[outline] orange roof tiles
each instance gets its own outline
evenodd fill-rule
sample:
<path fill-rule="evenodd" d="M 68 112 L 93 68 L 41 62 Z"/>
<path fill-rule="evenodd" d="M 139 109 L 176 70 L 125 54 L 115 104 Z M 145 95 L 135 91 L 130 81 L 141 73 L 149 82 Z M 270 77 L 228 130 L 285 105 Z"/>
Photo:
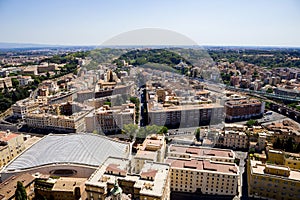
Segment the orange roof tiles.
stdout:
<path fill-rule="evenodd" d="M 199 170 L 203 170 L 220 172 L 225 173 L 238 174 L 238 170 L 236 166 L 232 164 L 218 163 L 212 162 L 208 160 L 199 160 L 193 159 L 191 160 L 187 159 L 183 159 L 169 158 L 165 161 L 168 163 L 170 163 L 172 168 L 190 168 Z"/>

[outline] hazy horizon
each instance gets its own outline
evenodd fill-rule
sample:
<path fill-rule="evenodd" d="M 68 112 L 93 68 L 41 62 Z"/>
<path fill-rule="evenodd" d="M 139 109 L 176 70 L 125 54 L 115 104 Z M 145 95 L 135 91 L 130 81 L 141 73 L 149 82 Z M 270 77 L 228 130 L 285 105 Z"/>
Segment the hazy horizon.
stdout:
<path fill-rule="evenodd" d="M 122 1 L 114 0 L 110 1 L 92 0 L 87 2 L 75 1 L 37 1 L 31 0 L 25 1 L 17 0 L 5 1 L 0 1 L 0 21 L 1 25 L 0 42 L 9 43 L 39 44 L 73 46 L 87 46 L 100 45 L 121 34 L 135 30 L 149 28 L 169 30 L 185 36 L 200 46 L 257 46 L 300 47 L 300 27 L 298 26 L 300 17 L 300 2 L 296 0 L 252 1 L 237 1 L 231 0 L 219 1 L 215 0 L 207 1 L 190 0 L 186 1 L 169 0 L 163 1 L 154 0 L 141 2 L 136 0 L 128 1 Z"/>

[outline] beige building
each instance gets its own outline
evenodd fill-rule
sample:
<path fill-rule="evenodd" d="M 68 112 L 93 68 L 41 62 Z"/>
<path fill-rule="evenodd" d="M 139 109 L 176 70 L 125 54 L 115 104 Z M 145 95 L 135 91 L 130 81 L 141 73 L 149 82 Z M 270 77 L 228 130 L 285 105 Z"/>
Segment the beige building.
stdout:
<path fill-rule="evenodd" d="M 131 165 L 129 160 L 125 159 L 111 157 L 106 160 L 106 162 L 97 169 L 88 180 L 86 183 L 86 200 L 92 200 L 99 199 L 103 200 L 109 197 L 111 189 L 113 188 L 116 181 L 124 193 L 130 195 L 132 199 L 151 200 L 166 200 L 170 199 L 169 170 L 170 168 L 168 164 L 164 164 L 156 163 L 152 162 L 146 163 L 139 174 L 131 174 L 130 171 Z"/>
<path fill-rule="evenodd" d="M 110 107 L 107 105 L 102 106 L 93 113 L 91 113 L 85 117 L 86 131 L 88 132 L 92 132 L 96 130 L 99 133 L 107 133 L 119 131 L 122 129 L 124 125 L 129 124 L 135 124 L 135 105 L 130 103 L 131 104 L 124 104 L 120 106 L 116 106 Z"/>
<path fill-rule="evenodd" d="M 223 106 L 215 104 L 208 104 L 186 105 L 180 105 L 178 106 L 169 104 L 149 103 L 148 108 L 149 124 L 162 125 L 169 127 L 198 127 L 199 125 L 203 125 L 212 124 L 220 122 L 224 119 L 223 115 L 224 110 Z"/>
<path fill-rule="evenodd" d="M 26 99 L 18 101 L 16 103 L 11 106 L 11 108 L 13 112 L 13 116 L 17 118 L 21 118 L 24 119 L 27 114 L 28 113 L 33 111 L 38 108 L 40 104 L 37 101 Z"/>
<path fill-rule="evenodd" d="M 209 160 L 203 160 L 192 158 L 175 158 L 169 157 L 166 159 L 166 163 L 170 163 L 171 167 L 170 173 L 171 181 L 171 191 L 192 193 L 199 192 L 203 194 L 218 195 L 224 195 L 235 196 L 238 192 L 239 170 L 235 163 L 217 162 Z"/>
<path fill-rule="evenodd" d="M 38 109 L 27 114 L 25 118 L 26 123 L 29 127 L 36 128 L 61 131 L 72 132 L 85 132 L 85 116 L 89 114 L 94 108 L 78 103 L 72 102 L 73 103 L 67 102 L 68 103 L 57 104 Z"/>
<path fill-rule="evenodd" d="M 22 174 L 17 176 L 12 176 L 11 178 L 0 184 L 0 198 L 4 200 L 11 200 L 15 199 L 15 192 L 18 180 L 19 181 L 23 184 L 23 185 L 27 194 L 27 198 L 30 200 L 35 196 L 34 191 L 34 185 L 35 177 L 27 173 Z"/>
<path fill-rule="evenodd" d="M 59 66 L 63 66 L 64 65 L 53 64 L 55 63 L 50 64 L 46 63 L 41 63 L 41 64 L 37 66 L 38 73 L 46 73 L 44 72 L 59 70 Z"/>
<path fill-rule="evenodd" d="M 86 178 L 63 177 L 57 178 L 59 179 L 52 178 L 45 176 L 41 176 L 41 177 L 37 179 L 34 187 L 35 189 L 36 196 L 40 198 L 60 200 L 77 200 L 81 198 L 82 194 L 85 190 L 85 184 Z"/>
<path fill-rule="evenodd" d="M 23 135 L 21 134 L 12 133 L 8 131 L 6 132 L 0 132 L 0 167 L 2 167 L 5 165 L 20 153 L 25 149 Z"/>
<path fill-rule="evenodd" d="M 213 148 L 201 147 L 193 146 L 179 145 L 175 145 L 173 144 L 169 146 L 167 155 L 168 157 L 185 158 L 210 159 L 209 160 L 213 161 L 222 162 L 227 162 L 234 163 L 235 159 L 235 154 L 232 150 L 222 149 Z"/>
<path fill-rule="evenodd" d="M 77 115 L 73 116 L 55 115 L 48 114 L 42 113 L 29 113 L 31 114 L 27 114 L 25 121 L 28 126 L 34 128 L 62 131 L 73 132 L 84 132 L 85 130 L 85 123 L 84 116 Z"/>
<path fill-rule="evenodd" d="M 6 85 L 7 88 L 11 88 L 12 86 L 12 84 L 11 77 L 7 77 L 3 78 L 0 78 L 0 89 L 3 89 Z"/>
<path fill-rule="evenodd" d="M 33 65 L 34 66 L 28 66 L 23 69 L 22 73 L 28 75 L 38 75 L 38 73 L 37 66 Z"/>
<path fill-rule="evenodd" d="M 295 200 L 300 198 L 300 172 L 295 170 L 291 170 L 289 167 L 277 165 L 264 164 L 260 161 L 249 160 L 248 171 L 248 192 L 250 197 L 273 199 Z"/>
<path fill-rule="evenodd" d="M 19 81 L 19 85 L 21 86 L 25 86 L 28 85 L 28 84 L 33 82 L 34 81 L 31 76 L 21 76 L 21 75 L 17 77 L 18 81 Z"/>
<path fill-rule="evenodd" d="M 247 149 L 249 145 L 249 142 L 248 137 L 245 132 L 235 131 L 231 131 L 233 130 L 227 131 L 225 130 L 219 137 L 217 144 L 217 146 L 225 147 L 229 148 L 238 149 Z"/>
<path fill-rule="evenodd" d="M 138 146 L 138 150 L 132 161 L 133 166 L 132 169 L 134 173 L 140 173 L 144 165 L 147 161 L 158 162 L 163 162 L 166 148 L 166 144 L 165 137 L 164 135 L 158 135 L 155 134 L 147 136 L 142 145 Z"/>

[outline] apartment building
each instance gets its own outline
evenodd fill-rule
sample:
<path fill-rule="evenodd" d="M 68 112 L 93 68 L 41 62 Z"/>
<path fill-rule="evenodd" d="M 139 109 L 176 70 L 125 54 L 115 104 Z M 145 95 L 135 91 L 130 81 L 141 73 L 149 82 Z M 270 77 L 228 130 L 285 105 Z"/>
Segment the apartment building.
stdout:
<path fill-rule="evenodd" d="M 81 132 L 85 131 L 85 116 L 89 114 L 94 108 L 77 103 L 73 102 L 72 103 L 68 102 L 68 103 L 59 104 L 47 106 L 45 111 L 42 107 L 42 109 L 38 109 L 26 115 L 25 120 L 26 124 L 30 127 L 57 131 L 70 132 Z"/>
<path fill-rule="evenodd" d="M 225 108 L 226 120 L 231 121 L 236 121 L 249 119 L 255 117 L 259 117 L 263 115 L 265 107 L 265 103 L 260 101 L 256 99 L 246 99 L 248 100 L 243 100 L 229 101 L 225 102 Z"/>
<path fill-rule="evenodd" d="M 45 73 L 49 71 L 52 71 L 59 70 L 59 66 L 63 66 L 64 65 L 53 64 L 55 63 L 50 64 L 46 63 L 41 63 L 41 64 L 37 66 L 37 69 L 38 73 Z"/>
<path fill-rule="evenodd" d="M 5 165 L 20 153 L 25 149 L 24 141 L 23 136 L 22 134 L 11 133 L 10 131 L 5 131 L 7 132 L 0 132 L 0 167 L 4 166 Z"/>
<path fill-rule="evenodd" d="M 34 82 L 34 80 L 30 77 L 32 76 L 18 76 L 17 78 L 19 82 L 20 87 L 21 86 L 25 86 L 29 84 L 30 83 Z"/>
<path fill-rule="evenodd" d="M 18 101 L 16 103 L 11 106 L 12 112 L 13 110 L 13 115 L 14 117 L 24 119 L 27 114 L 33 111 L 38 108 L 40 104 L 37 101 L 26 99 Z"/>
<path fill-rule="evenodd" d="M 103 200 L 107 198 L 114 197 L 118 196 L 119 199 L 127 199 L 122 197 L 125 195 L 130 196 L 130 199 L 151 200 L 157 199 L 158 200 L 166 200 L 170 199 L 170 187 L 169 172 L 170 166 L 166 164 L 151 162 L 145 164 L 139 174 L 131 174 L 131 167 L 130 160 L 113 157 L 109 157 L 104 164 L 99 167 L 91 176 L 88 180 L 85 185 L 86 195 L 86 199 L 89 200 L 99 199 Z"/>
<path fill-rule="evenodd" d="M 86 131 L 88 132 L 92 132 L 96 130 L 97 132 L 102 133 L 110 133 L 119 131 L 127 124 L 135 124 L 135 105 L 130 103 L 128 104 L 124 104 L 120 106 L 116 106 L 110 107 L 107 105 L 102 106 L 93 113 L 91 113 L 85 117 Z"/>
<path fill-rule="evenodd" d="M 249 160 L 248 169 L 248 189 L 249 197 L 259 198 L 287 200 L 295 200 L 300 198 L 300 174 L 299 170 L 292 170 L 288 167 L 280 165 L 263 164 L 261 161 Z"/>
<path fill-rule="evenodd" d="M 236 157 L 234 151 L 226 149 L 209 148 L 207 147 L 189 146 L 183 145 L 171 144 L 168 149 L 167 156 L 167 157 L 186 158 L 191 159 L 189 158 L 202 159 L 208 159 L 212 161 L 221 162 L 227 162 L 234 163 Z"/>
<path fill-rule="evenodd" d="M 152 124 L 170 127 L 170 128 L 185 127 L 197 127 L 201 125 L 206 125 L 221 122 L 224 118 L 224 107 L 220 105 L 216 104 L 209 104 L 187 105 L 179 105 L 179 106 L 168 104 L 148 103 L 148 111 L 149 123 Z"/>
<path fill-rule="evenodd" d="M 170 172 L 171 182 L 170 186 L 172 191 L 179 192 L 184 192 L 193 193 L 198 192 L 203 194 L 218 195 L 225 195 L 234 196 L 238 194 L 239 170 L 236 164 L 228 162 L 218 162 L 210 160 L 203 160 L 192 158 L 176 158 L 168 157 L 165 162 L 168 163 L 172 166 Z"/>
<path fill-rule="evenodd" d="M 140 173 L 145 163 L 149 161 L 156 162 L 163 162 L 166 148 L 166 144 L 165 137 L 164 135 L 158 135 L 155 134 L 147 136 L 142 145 L 138 146 L 138 150 L 136 154 L 132 160 L 132 171 L 135 173 Z"/>
<path fill-rule="evenodd" d="M 23 69 L 22 73 L 28 75 L 38 75 L 38 73 L 37 66 L 33 65 L 34 66 L 28 66 Z"/>
<path fill-rule="evenodd" d="M 228 148 L 239 149 L 247 149 L 249 146 L 249 142 L 248 137 L 245 132 L 240 131 L 226 130 L 219 135 L 219 137 L 216 146 Z"/>
<path fill-rule="evenodd" d="M 293 84 L 289 85 L 281 85 L 275 88 L 274 91 L 275 94 L 289 96 L 296 97 L 300 97 L 300 89 L 299 91 L 300 85 L 298 84 Z"/>
<path fill-rule="evenodd" d="M 272 163 L 274 163 L 279 165 L 283 165 L 292 169 L 299 170 L 300 168 L 300 154 L 298 153 L 291 153 L 272 149 L 267 152 L 268 156 L 268 161 Z"/>

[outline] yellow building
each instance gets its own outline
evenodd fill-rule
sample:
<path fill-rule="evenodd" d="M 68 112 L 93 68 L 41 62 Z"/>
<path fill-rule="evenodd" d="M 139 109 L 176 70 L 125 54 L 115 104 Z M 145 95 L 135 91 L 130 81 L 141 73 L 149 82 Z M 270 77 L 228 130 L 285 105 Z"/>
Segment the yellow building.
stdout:
<path fill-rule="evenodd" d="M 269 150 L 268 153 L 268 161 L 272 163 L 278 164 L 279 165 L 283 165 L 290 168 L 295 169 L 300 169 L 300 156 L 299 154 L 286 152 L 275 150 Z"/>
<path fill-rule="evenodd" d="M 192 193 L 199 192 L 203 194 L 218 195 L 226 195 L 233 196 L 237 195 L 239 178 L 239 170 L 235 163 L 216 162 L 208 160 L 202 160 L 182 158 L 167 158 L 165 163 L 170 163 L 171 167 L 170 174 L 171 180 L 171 191 L 182 192 L 187 192 Z"/>
<path fill-rule="evenodd" d="M 295 169 L 299 170 L 300 168 L 300 155 L 298 154 L 293 153 L 289 153 L 285 152 L 285 156 L 284 157 L 285 163 L 284 165 L 293 169 Z"/>
<path fill-rule="evenodd" d="M 292 170 L 288 167 L 283 166 L 275 165 L 264 164 L 260 161 L 249 160 L 248 171 L 248 192 L 250 197 L 263 198 L 274 199 L 295 200 L 300 198 L 300 171 Z"/>
<path fill-rule="evenodd" d="M 0 132 L 0 165 L 1 167 L 5 165 L 11 160 L 24 150 L 25 148 L 23 136 L 24 135 L 20 134 L 12 133 L 8 131 L 6 132 Z"/>
<path fill-rule="evenodd" d="M 280 165 L 284 165 L 284 152 L 276 150 L 269 150 L 268 153 L 268 161 L 272 163 L 274 163 Z"/>

